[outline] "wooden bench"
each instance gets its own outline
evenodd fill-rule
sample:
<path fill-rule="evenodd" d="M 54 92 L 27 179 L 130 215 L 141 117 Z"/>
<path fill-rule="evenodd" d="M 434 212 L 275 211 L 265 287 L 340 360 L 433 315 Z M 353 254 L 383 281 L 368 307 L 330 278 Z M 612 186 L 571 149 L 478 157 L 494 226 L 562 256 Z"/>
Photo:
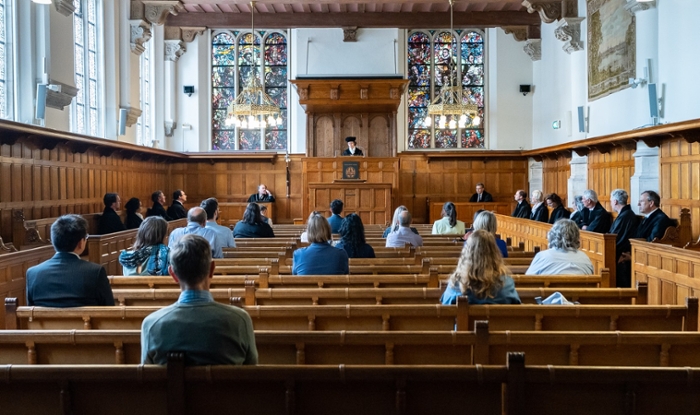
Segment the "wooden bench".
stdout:
<path fill-rule="evenodd" d="M 461 302 L 456 306 L 444 306 L 439 304 L 343 305 L 245 306 L 245 310 L 249 313 L 257 330 L 389 330 L 428 331 L 453 330 L 456 324 L 458 331 L 466 331 L 478 320 L 489 320 L 492 330 L 579 331 L 697 331 L 698 310 L 697 299 L 691 298 L 685 306 L 597 305 L 548 306 L 530 305 L 469 305 Z M 148 307 L 121 306 L 107 307 L 86 307 L 62 309 L 39 307 L 19 307 L 10 299 L 6 299 L 6 329 L 140 329 L 143 317 L 161 308 L 152 306 Z"/>
<path fill-rule="evenodd" d="M 44 245 L 50 244 L 50 229 L 53 224 L 59 217 L 55 217 L 34 219 L 25 219 L 24 212 L 20 209 L 12 210 L 12 236 L 14 245 L 19 249 L 22 250 Z M 80 215 L 87 220 L 88 227 L 88 234 L 93 235 L 97 235 L 98 225 L 102 212 L 82 214 Z M 116 211 L 123 223 L 126 216 L 126 211 Z"/>
<path fill-rule="evenodd" d="M 55 251 L 52 245 L 39 247 L 0 255 L 0 298 L 13 297 L 19 298 L 19 305 L 26 305 L 26 273 L 27 269 L 49 259 L 55 255 Z M 0 310 L 0 321 L 5 318 L 4 309 Z"/>

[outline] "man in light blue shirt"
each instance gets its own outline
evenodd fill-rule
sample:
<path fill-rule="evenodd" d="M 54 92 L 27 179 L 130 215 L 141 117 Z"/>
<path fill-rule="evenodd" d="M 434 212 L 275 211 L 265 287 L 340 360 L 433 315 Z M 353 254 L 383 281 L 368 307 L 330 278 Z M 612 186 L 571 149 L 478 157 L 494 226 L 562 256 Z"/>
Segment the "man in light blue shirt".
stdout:
<path fill-rule="evenodd" d="M 183 236 L 190 234 L 198 235 L 204 237 L 210 244 L 213 258 L 223 258 L 222 243 L 218 233 L 211 229 L 205 228 L 207 215 L 205 211 L 199 207 L 193 207 L 188 212 L 188 222 L 186 227 L 175 229 L 169 236 L 168 248 L 172 248 Z"/>
<path fill-rule="evenodd" d="M 236 247 L 232 230 L 217 223 L 219 216 L 218 200 L 215 198 L 209 198 L 201 202 L 200 207 L 207 213 L 207 220 L 205 228 L 215 231 L 219 235 L 222 248 L 223 247 Z"/>
<path fill-rule="evenodd" d="M 409 211 L 405 210 L 400 213 L 398 218 L 399 220 L 399 229 L 394 232 L 390 232 L 387 236 L 386 247 L 394 247 L 403 248 L 407 242 L 416 248 L 423 245 L 422 237 L 411 230 L 410 226 L 412 222 L 412 217 Z"/>
<path fill-rule="evenodd" d="M 169 273 L 180 285 L 182 291 L 178 301 L 147 316 L 142 323 L 141 336 L 142 364 L 166 364 L 168 352 L 184 352 L 186 365 L 257 365 L 258 357 L 252 321 L 249 315 L 242 309 L 215 302 L 209 290 L 211 280 L 213 276 L 215 265 L 211 258 L 211 249 L 207 240 L 200 236 L 190 234 L 183 237 L 171 247 Z"/>

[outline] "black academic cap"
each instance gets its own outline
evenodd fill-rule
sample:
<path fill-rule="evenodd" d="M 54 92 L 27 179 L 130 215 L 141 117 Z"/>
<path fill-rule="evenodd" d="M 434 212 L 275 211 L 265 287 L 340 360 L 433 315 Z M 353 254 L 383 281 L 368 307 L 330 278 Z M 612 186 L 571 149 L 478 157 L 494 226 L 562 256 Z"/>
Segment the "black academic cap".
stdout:
<path fill-rule="evenodd" d="M 356 137 L 352 136 L 348 136 L 350 137 L 346 137 L 345 140 L 347 142 L 352 142 L 350 141 L 356 142 Z"/>

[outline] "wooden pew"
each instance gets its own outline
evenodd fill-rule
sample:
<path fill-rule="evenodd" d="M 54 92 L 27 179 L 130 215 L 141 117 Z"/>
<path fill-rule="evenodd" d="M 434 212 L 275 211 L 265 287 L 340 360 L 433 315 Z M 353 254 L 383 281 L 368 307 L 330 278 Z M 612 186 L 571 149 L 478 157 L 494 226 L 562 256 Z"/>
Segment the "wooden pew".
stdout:
<path fill-rule="evenodd" d="M 26 305 L 26 273 L 27 269 L 53 257 L 55 253 L 53 246 L 49 245 L 40 247 L 18 251 L 0 255 L 0 298 L 5 298 L 10 297 L 19 298 L 19 305 Z M 0 321 L 5 318 L 4 309 L 0 311 Z"/>
<path fill-rule="evenodd" d="M 581 331 L 697 331 L 698 299 L 689 299 L 687 306 L 595 305 L 551 306 L 529 305 L 469 305 L 461 302 L 456 306 L 445 306 L 438 304 L 344 305 L 244 306 L 245 310 L 251 315 L 256 330 L 388 330 L 429 331 L 452 330 L 456 326 L 459 331 L 466 331 L 478 320 L 489 320 L 492 330 Z M 139 329 L 144 317 L 160 308 L 135 306 L 87 307 L 60 309 L 40 307 L 18 307 L 6 298 L 6 329 Z"/>
<path fill-rule="evenodd" d="M 11 243 L 5 243 L 1 237 L 0 238 L 0 255 L 13 252 L 17 252 L 19 250 Z"/>
<path fill-rule="evenodd" d="M 59 217 L 32 219 L 26 220 L 22 209 L 12 210 L 12 236 L 14 245 L 21 250 L 44 245 L 50 244 L 50 229 L 53 224 Z M 98 225 L 102 212 L 80 214 L 86 219 L 88 226 L 88 234 L 93 235 L 97 234 Z M 123 223 L 126 216 L 126 211 L 116 211 Z"/>

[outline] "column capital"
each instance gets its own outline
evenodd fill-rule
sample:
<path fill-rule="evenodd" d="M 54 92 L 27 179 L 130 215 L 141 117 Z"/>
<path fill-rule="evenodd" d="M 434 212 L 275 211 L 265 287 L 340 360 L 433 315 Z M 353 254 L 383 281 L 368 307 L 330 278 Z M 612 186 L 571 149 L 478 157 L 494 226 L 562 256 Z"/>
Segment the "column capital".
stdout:
<path fill-rule="evenodd" d="M 523 49 L 527 55 L 531 58 L 532 61 L 537 61 L 541 60 L 541 50 L 542 52 L 541 43 L 541 39 L 531 39 L 526 41 L 526 43 Z"/>
<path fill-rule="evenodd" d="M 637 0 L 626 0 L 625 8 L 629 13 L 633 15 L 637 12 L 648 10 L 652 8 L 656 8 L 656 0 L 648 1 L 641 2 Z"/>
<path fill-rule="evenodd" d="M 523 0 L 522 5 L 526 7 L 529 13 L 538 13 L 543 23 L 551 23 L 564 17 L 574 17 L 578 16 L 578 5 L 576 0 Z"/>
<path fill-rule="evenodd" d="M 177 39 L 173 40 L 164 40 L 165 45 L 164 56 L 166 61 L 170 61 L 177 62 L 182 55 L 186 52 L 186 47 L 184 42 L 180 40 Z"/>
<path fill-rule="evenodd" d="M 130 37 L 130 41 L 131 51 L 137 55 L 141 55 L 145 49 L 144 44 L 151 39 L 152 35 L 151 27 L 152 28 L 151 23 L 141 19 L 136 19 L 132 20 L 129 20 L 131 30 Z"/>
<path fill-rule="evenodd" d="M 176 15 L 185 10 L 182 2 L 178 0 L 141 0 L 144 7 L 143 11 L 145 19 L 154 24 L 159 25 L 163 25 L 170 14 L 177 16 Z M 132 6 L 133 8 L 133 1 Z"/>
<path fill-rule="evenodd" d="M 582 17 L 566 17 L 561 19 L 559 26 L 555 30 L 555 37 L 559 40 L 564 42 L 563 50 L 569 54 L 573 52 L 583 50 L 583 43 L 581 40 L 581 22 L 585 19 Z"/>
<path fill-rule="evenodd" d="M 61 14 L 65 16 L 69 16 L 73 14 L 76 9 L 72 0 L 51 0 L 56 10 Z"/>
<path fill-rule="evenodd" d="M 138 120 L 142 113 L 142 110 L 138 108 L 132 107 L 120 107 L 120 109 L 124 109 L 128 111 L 127 112 L 126 126 L 130 127 L 134 125 Z"/>

